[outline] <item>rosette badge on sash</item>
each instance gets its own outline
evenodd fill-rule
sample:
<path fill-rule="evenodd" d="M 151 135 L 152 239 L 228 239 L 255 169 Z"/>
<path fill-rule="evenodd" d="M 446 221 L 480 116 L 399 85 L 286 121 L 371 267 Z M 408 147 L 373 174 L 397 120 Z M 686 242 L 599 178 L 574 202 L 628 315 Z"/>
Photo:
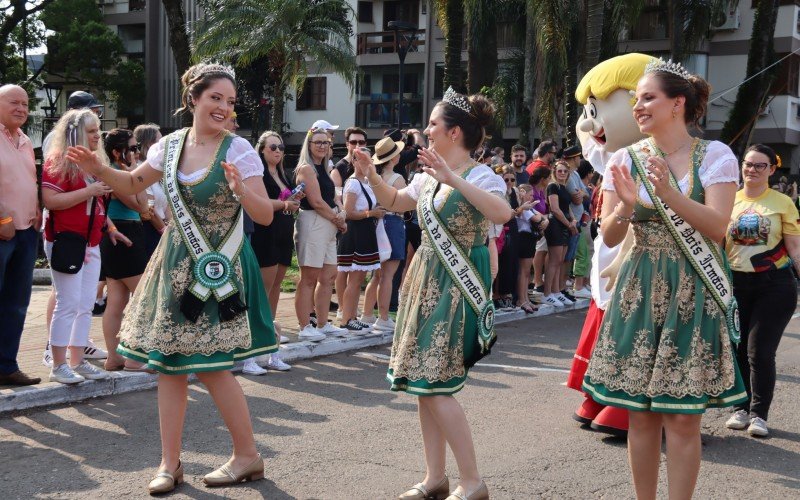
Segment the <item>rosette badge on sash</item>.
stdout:
<path fill-rule="evenodd" d="M 213 296 L 218 302 L 219 317 L 221 321 L 229 321 L 247 310 L 247 306 L 241 300 L 238 288 L 233 278 L 233 263 L 237 260 L 244 241 L 242 208 L 239 208 L 235 221 L 217 249 L 213 247 L 184 200 L 178 185 L 177 174 L 180 155 L 189 129 L 182 129 L 171 134 L 167 139 L 164 159 L 166 192 L 175 222 L 184 244 L 193 261 L 192 272 L 193 279 L 181 298 L 180 310 L 191 322 L 196 322 L 202 312 L 206 302 Z M 226 136 L 221 147 L 223 152 L 231 140 L 231 136 Z"/>

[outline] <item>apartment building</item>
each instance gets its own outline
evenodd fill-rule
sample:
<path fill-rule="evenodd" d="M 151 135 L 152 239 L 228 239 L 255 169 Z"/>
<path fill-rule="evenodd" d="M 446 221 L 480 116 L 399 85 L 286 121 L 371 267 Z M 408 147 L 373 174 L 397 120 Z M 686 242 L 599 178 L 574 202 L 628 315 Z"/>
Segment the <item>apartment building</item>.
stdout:
<path fill-rule="evenodd" d="M 776 60 L 788 56 L 778 67 L 776 77 L 769 92 L 767 104 L 756 120 L 751 141 L 771 145 L 783 159 L 784 173 L 799 174 L 800 163 L 800 0 L 782 0 L 775 31 L 774 42 Z M 737 5 L 729 4 L 723 15 L 713 21 L 715 29 L 713 36 L 686 63 L 687 69 L 706 78 L 713 87 L 705 123 L 705 138 L 717 139 L 736 98 L 736 87 L 745 79 L 749 45 L 757 0 L 739 0 Z M 620 43 L 619 47 L 624 53 L 633 51 L 668 57 L 669 52 L 667 2 L 663 0 L 649 0 L 637 23 Z"/>

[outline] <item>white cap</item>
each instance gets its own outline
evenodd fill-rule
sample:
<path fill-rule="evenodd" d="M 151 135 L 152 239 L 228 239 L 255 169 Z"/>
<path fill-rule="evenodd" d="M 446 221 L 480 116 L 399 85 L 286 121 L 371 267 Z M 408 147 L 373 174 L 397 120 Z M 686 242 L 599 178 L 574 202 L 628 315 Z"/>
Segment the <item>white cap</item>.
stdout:
<path fill-rule="evenodd" d="M 325 120 L 317 120 L 312 124 L 311 129 L 337 130 L 339 127 L 339 125 L 333 125 Z"/>

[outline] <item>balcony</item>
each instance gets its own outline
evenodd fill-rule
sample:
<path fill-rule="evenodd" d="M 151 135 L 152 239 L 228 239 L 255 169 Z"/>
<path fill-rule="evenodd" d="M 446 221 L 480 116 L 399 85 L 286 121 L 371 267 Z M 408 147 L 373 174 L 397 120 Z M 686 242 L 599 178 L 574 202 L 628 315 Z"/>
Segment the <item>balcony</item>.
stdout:
<path fill-rule="evenodd" d="M 369 96 L 361 96 L 356 105 L 356 125 L 363 128 L 377 128 L 384 129 L 396 127 L 398 122 L 397 112 L 398 108 L 398 93 L 390 94 L 373 94 Z M 423 105 L 422 95 L 410 93 L 404 93 L 403 105 L 402 127 L 422 127 Z"/>
<path fill-rule="evenodd" d="M 395 31 L 383 31 L 379 32 L 372 32 L 362 33 L 357 35 L 357 55 L 374 54 L 387 54 L 396 53 L 397 40 Z M 416 38 L 409 50 L 410 53 L 424 51 L 426 34 L 424 29 L 416 31 Z M 409 36 L 409 34 L 401 32 L 400 37 Z"/>

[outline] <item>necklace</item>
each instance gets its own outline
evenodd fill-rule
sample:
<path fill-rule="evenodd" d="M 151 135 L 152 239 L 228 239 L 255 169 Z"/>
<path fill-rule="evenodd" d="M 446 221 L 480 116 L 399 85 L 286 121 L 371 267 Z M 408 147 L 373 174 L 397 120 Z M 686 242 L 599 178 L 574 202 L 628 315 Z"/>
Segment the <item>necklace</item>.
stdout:
<path fill-rule="evenodd" d="M 207 142 L 198 140 L 196 133 L 193 129 L 191 132 L 190 140 L 194 145 L 198 145 L 205 146 Z M 207 140 L 217 140 L 222 133 L 222 130 L 221 130 L 209 139 Z"/>
<path fill-rule="evenodd" d="M 669 156 L 676 153 L 681 150 L 685 147 L 690 144 L 694 141 L 694 137 L 689 140 L 676 149 L 670 152 L 666 152 L 656 144 L 654 140 L 653 139 L 653 143 L 656 147 L 663 155 L 665 157 Z"/>

